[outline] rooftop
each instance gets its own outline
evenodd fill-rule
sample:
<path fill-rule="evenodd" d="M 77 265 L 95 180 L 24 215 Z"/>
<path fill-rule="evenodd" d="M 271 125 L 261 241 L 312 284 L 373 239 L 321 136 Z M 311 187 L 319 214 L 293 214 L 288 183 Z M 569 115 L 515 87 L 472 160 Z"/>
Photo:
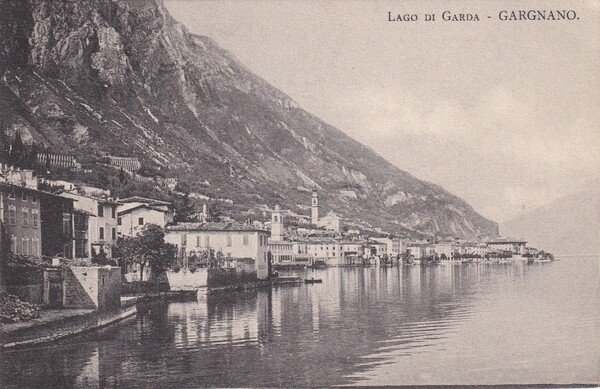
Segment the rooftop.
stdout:
<path fill-rule="evenodd" d="M 142 208 L 153 210 L 164 213 L 168 213 L 164 209 L 147 204 L 143 203 L 143 204 L 132 205 L 132 206 L 122 209 L 118 211 L 118 215 L 121 215 L 129 213 L 137 209 Z"/>
<path fill-rule="evenodd" d="M 171 205 L 171 203 L 166 201 L 155 199 L 147 198 L 139 196 L 134 196 L 125 198 L 117 200 L 120 203 L 134 203 L 132 202 L 147 203 L 153 205 Z"/>
<path fill-rule="evenodd" d="M 249 225 L 233 222 L 182 222 L 165 227 L 167 231 L 237 231 L 260 232 L 268 233 L 268 231 Z"/>

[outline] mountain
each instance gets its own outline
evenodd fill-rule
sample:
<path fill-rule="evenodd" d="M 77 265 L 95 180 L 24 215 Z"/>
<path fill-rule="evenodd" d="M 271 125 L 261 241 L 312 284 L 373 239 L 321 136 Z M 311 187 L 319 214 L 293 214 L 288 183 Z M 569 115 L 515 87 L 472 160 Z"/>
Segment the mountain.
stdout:
<path fill-rule="evenodd" d="M 301 108 L 295 101 L 254 74 L 209 38 L 191 34 L 183 25 L 172 18 L 160 0 L 93 0 L 89 1 L 3 0 L 0 6 L 0 114 L 4 131 L 10 135 L 20 131 L 26 140 L 32 139 L 56 152 L 71 154 L 83 161 L 106 154 L 138 157 L 147 168 L 188 181 L 194 191 L 213 197 L 228 198 L 247 208 L 260 204 L 279 204 L 305 213 L 312 188 L 319 188 L 326 210 L 332 210 L 346 218 L 397 232 L 463 236 L 493 235 L 497 233 L 497 224 L 481 216 L 466 202 L 435 185 L 419 180 L 394 166 L 372 151 Z"/>
<path fill-rule="evenodd" d="M 600 179 L 589 183 L 584 187 L 569 195 L 559 199 L 546 206 L 534 210 L 520 217 L 503 224 L 501 230 L 503 235 L 512 236 L 523 236 L 535 247 L 557 254 L 600 254 Z"/>

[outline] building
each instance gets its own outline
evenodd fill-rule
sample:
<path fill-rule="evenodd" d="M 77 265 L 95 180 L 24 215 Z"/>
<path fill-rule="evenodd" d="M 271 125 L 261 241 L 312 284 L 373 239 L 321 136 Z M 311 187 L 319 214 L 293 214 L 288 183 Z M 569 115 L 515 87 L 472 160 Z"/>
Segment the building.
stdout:
<path fill-rule="evenodd" d="M 271 217 L 271 236 L 270 240 L 274 242 L 278 242 L 283 240 L 284 230 L 283 220 L 283 216 L 280 210 L 278 205 L 276 205 Z"/>
<path fill-rule="evenodd" d="M 103 157 L 103 162 L 109 165 L 131 172 L 135 172 L 141 169 L 141 164 L 138 158 L 134 157 L 126 157 L 108 156 Z"/>
<path fill-rule="evenodd" d="M 510 239 L 506 238 L 507 239 L 498 239 L 486 242 L 487 246 L 492 250 L 496 251 L 511 252 L 509 253 L 520 255 L 526 253 L 526 241 Z"/>
<path fill-rule="evenodd" d="M 346 242 L 341 242 L 342 257 L 345 264 L 351 264 L 356 263 L 364 257 L 365 249 L 365 241 L 348 241 Z"/>
<path fill-rule="evenodd" d="M 459 254 L 458 247 L 452 242 L 443 241 L 434 244 L 433 247 L 434 247 L 435 255 L 441 259 L 446 260 L 454 260 L 455 254 Z"/>
<path fill-rule="evenodd" d="M 408 243 L 406 246 L 407 254 L 410 256 L 414 257 L 415 259 L 419 259 L 425 257 L 425 247 L 423 244 L 419 243 Z"/>
<path fill-rule="evenodd" d="M 319 219 L 316 224 L 318 227 L 333 231 L 337 233 L 341 233 L 342 221 L 341 217 L 334 213 L 334 212 L 329 211 L 325 217 Z"/>
<path fill-rule="evenodd" d="M 319 220 L 319 209 L 318 198 L 318 194 L 317 190 L 313 190 L 312 192 L 311 209 L 311 222 L 313 225 L 317 225 Z"/>
<path fill-rule="evenodd" d="M 370 241 L 368 244 L 368 250 L 367 254 L 370 258 L 371 257 L 383 258 L 388 256 L 388 247 L 387 243 L 376 241 Z"/>
<path fill-rule="evenodd" d="M 63 192 L 59 196 L 75 200 L 74 207 L 74 218 L 76 218 L 77 226 L 75 236 L 75 251 L 78 253 L 86 253 L 90 259 L 96 254 L 105 253 L 108 258 L 112 258 L 112 247 L 117 243 L 117 203 L 111 200 L 88 196 L 70 192 Z M 83 237 L 81 234 L 83 225 L 87 224 L 87 236 Z M 84 223 L 85 218 L 88 223 Z"/>
<path fill-rule="evenodd" d="M 94 216 L 93 214 L 74 207 L 73 224 L 73 234 L 74 258 L 91 258 L 89 234 L 89 218 Z"/>
<path fill-rule="evenodd" d="M 273 240 L 269 237 L 269 251 L 271 254 L 272 260 L 274 264 L 284 264 L 303 265 L 308 266 L 313 264 L 313 257 L 308 252 L 308 246 L 306 242 L 296 241 Z"/>
<path fill-rule="evenodd" d="M 144 226 L 148 224 L 155 224 L 163 228 L 168 224 L 173 222 L 174 212 L 172 204 L 168 202 L 164 201 L 139 197 L 132 197 L 130 198 L 122 199 L 118 201 L 117 216 L 117 231 L 119 236 L 135 236 L 140 230 Z"/>
<path fill-rule="evenodd" d="M 339 265 L 343 263 L 343 259 L 342 244 L 334 240 L 330 239 L 320 239 L 316 240 L 307 242 L 307 253 L 312 256 L 315 260 L 319 260 L 324 261 L 328 265 Z"/>
<path fill-rule="evenodd" d="M 42 252 L 42 238 L 40 216 L 41 210 L 39 197 L 41 192 L 28 186 L 22 186 L 0 182 L 0 214 L 10 241 L 11 251 L 17 255 L 23 255 L 41 258 Z"/>
<path fill-rule="evenodd" d="M 294 259 L 294 246 L 293 242 L 288 241 L 276 240 L 269 238 L 268 246 L 272 256 L 273 263 L 292 263 Z"/>
<path fill-rule="evenodd" d="M 269 232 L 249 225 L 227 222 L 188 222 L 167 226 L 165 229 L 166 233 L 165 238 L 167 242 L 175 245 L 180 253 L 184 255 L 208 249 L 212 249 L 223 254 L 226 258 L 253 259 L 257 278 L 262 279 L 267 279 L 269 274 L 268 255 L 268 242 Z"/>
<path fill-rule="evenodd" d="M 370 240 L 377 242 L 387 244 L 387 254 L 389 257 L 396 258 L 403 252 L 403 248 L 402 241 L 398 239 L 384 238 L 370 238 Z"/>
<path fill-rule="evenodd" d="M 81 164 L 77 162 L 74 156 L 51 153 L 37 153 L 37 159 L 38 163 L 45 165 L 49 165 L 55 167 L 60 167 L 77 170 L 81 170 Z"/>
<path fill-rule="evenodd" d="M 50 257 L 56 257 L 73 258 L 74 254 L 73 243 L 73 228 L 74 200 L 48 193 L 40 192 L 39 196 L 41 212 L 41 232 L 42 242 L 41 251 L 43 256 Z"/>

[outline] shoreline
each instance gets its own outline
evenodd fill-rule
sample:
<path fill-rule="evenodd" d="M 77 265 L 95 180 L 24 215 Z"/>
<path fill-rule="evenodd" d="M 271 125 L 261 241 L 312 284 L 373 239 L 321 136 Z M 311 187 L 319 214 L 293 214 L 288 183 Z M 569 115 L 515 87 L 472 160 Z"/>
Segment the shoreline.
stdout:
<path fill-rule="evenodd" d="M 74 336 L 98 330 L 124 320 L 137 314 L 138 310 L 138 304 L 163 299 L 168 299 L 173 301 L 188 300 L 196 297 L 196 291 L 176 291 L 149 293 L 141 295 L 121 297 L 121 306 L 117 311 L 101 312 L 91 309 L 63 309 L 43 310 L 40 317 L 28 321 L 4 324 L 0 328 L 0 350 L 11 350 L 25 348 L 50 343 Z"/>

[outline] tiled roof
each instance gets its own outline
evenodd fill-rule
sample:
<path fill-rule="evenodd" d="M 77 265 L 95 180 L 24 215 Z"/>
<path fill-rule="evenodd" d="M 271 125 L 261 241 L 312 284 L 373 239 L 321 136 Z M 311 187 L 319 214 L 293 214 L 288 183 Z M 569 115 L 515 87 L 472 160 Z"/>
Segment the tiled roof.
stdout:
<path fill-rule="evenodd" d="M 130 203 L 134 202 L 147 203 L 153 205 L 171 205 L 171 203 L 166 201 L 155 199 L 147 198 L 139 196 L 134 196 L 125 198 L 117 200 L 120 203 Z"/>
<path fill-rule="evenodd" d="M 165 210 L 157 207 L 146 204 L 139 204 L 134 206 L 118 211 L 119 216 L 120 215 L 128 213 L 140 208 L 145 208 L 153 210 L 164 213 L 168 213 Z"/>

